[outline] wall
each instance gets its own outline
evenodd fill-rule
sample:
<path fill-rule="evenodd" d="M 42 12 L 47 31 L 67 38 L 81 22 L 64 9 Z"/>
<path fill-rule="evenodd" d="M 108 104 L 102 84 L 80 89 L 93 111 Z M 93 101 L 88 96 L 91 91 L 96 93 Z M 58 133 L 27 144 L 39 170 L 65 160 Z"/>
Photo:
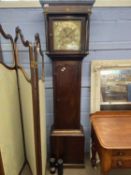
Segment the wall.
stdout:
<path fill-rule="evenodd" d="M 90 67 L 91 61 L 95 60 L 114 59 L 131 59 L 131 12 L 130 8 L 94 8 L 91 18 L 90 41 L 90 54 L 83 60 L 82 71 L 82 82 L 81 86 L 82 90 L 81 99 L 81 122 L 84 127 L 86 138 L 86 151 L 89 151 L 90 133 L 90 123 L 89 119 L 90 107 Z M 42 9 L 38 8 L 39 9 L 0 9 L 0 22 L 3 26 L 7 32 L 11 33 L 14 37 L 15 31 L 14 33 L 14 29 L 18 24 L 22 30 L 24 34 L 25 38 L 31 41 L 34 41 L 34 35 L 37 31 L 40 34 L 42 43 L 42 48 L 45 53 L 45 46 L 44 23 L 44 19 Z M 45 54 L 45 71 L 46 93 L 46 101 L 47 123 L 47 127 L 48 141 L 49 139 L 50 128 L 53 122 L 53 115 L 52 78 L 52 71 L 51 62 L 49 58 Z M 21 51 L 22 57 L 22 62 L 28 70 L 28 62 L 25 56 L 24 56 L 26 51 L 24 49 Z M 9 49 L 7 44 L 2 41 L 3 48 L 5 55 L 8 54 Z"/>

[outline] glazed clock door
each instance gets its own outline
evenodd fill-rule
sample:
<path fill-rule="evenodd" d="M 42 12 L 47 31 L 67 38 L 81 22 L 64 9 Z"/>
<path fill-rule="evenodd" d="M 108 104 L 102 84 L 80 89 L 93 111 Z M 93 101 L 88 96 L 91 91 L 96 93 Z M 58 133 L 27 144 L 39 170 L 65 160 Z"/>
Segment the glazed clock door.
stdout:
<path fill-rule="evenodd" d="M 54 100 L 55 120 L 55 125 L 54 123 L 55 129 L 79 129 L 80 127 L 80 116 L 79 118 L 80 112 L 80 98 L 79 100 L 80 95 L 80 91 L 81 73 L 81 62 L 79 61 L 55 61 L 53 65 L 54 77 L 54 93 L 55 95 Z"/>
<path fill-rule="evenodd" d="M 70 52 L 77 53 L 81 53 L 84 51 L 86 43 L 84 42 L 83 41 L 86 36 L 86 18 L 84 15 L 82 16 L 77 17 L 72 15 L 70 16 L 55 16 L 51 15 L 49 18 L 49 22 L 48 27 L 49 31 L 48 36 L 49 34 L 48 43 L 47 41 L 49 51 L 53 53 L 64 53 L 62 52 L 68 53 L 72 53 Z"/>

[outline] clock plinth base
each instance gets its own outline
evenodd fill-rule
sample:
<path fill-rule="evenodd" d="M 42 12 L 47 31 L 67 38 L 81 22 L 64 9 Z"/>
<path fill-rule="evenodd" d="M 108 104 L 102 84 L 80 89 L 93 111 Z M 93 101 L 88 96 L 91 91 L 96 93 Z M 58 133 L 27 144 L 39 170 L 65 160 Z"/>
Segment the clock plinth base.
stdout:
<path fill-rule="evenodd" d="M 82 128 L 79 130 L 57 130 L 53 129 L 51 133 L 51 156 L 56 158 L 57 159 L 62 158 L 64 162 L 64 165 L 73 166 L 84 166 L 84 133 Z"/>

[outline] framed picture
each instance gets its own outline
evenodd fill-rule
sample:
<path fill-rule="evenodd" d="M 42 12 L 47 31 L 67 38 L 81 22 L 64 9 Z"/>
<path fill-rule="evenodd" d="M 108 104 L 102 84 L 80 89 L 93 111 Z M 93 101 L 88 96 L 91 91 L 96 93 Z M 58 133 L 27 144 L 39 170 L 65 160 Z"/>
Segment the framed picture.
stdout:
<path fill-rule="evenodd" d="M 91 113 L 94 112 L 102 110 L 130 110 L 131 108 L 131 61 L 129 60 L 120 61 L 122 60 L 116 61 L 108 60 L 110 61 L 104 60 L 106 61 L 93 61 L 91 67 Z"/>

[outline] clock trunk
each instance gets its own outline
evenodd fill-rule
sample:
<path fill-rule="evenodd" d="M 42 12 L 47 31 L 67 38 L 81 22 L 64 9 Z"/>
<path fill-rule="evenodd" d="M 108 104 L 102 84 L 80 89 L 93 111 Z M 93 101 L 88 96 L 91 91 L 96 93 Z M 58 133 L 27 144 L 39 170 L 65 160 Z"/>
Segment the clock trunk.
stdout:
<path fill-rule="evenodd" d="M 63 58 L 57 58 L 51 57 L 53 60 L 53 76 L 54 98 L 54 124 L 52 128 L 50 140 L 51 146 L 51 157 L 55 157 L 57 159 L 62 158 L 64 162 L 65 165 L 84 165 L 84 140 L 85 140 L 83 128 L 80 123 L 80 108 L 81 86 L 81 64 L 83 56 L 80 57 L 72 58 L 73 57 Z"/>
<path fill-rule="evenodd" d="M 54 92 L 54 118 L 55 116 L 54 124 L 54 128 L 57 129 L 80 129 L 80 95 L 81 75 L 81 61 L 54 61 L 53 64 L 53 72 Z"/>

